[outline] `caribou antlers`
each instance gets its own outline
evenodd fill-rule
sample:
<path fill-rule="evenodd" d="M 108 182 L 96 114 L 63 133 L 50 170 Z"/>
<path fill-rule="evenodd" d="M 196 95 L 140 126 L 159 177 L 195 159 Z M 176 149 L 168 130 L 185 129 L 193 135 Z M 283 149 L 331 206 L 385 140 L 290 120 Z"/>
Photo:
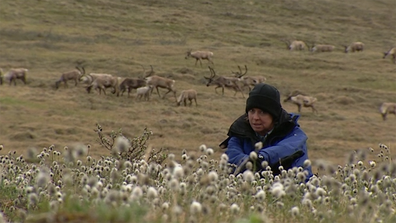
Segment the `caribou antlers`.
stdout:
<path fill-rule="evenodd" d="M 211 75 L 210 77 L 205 77 L 204 75 L 204 78 L 209 80 L 213 80 L 213 79 L 216 75 L 216 74 L 213 68 L 209 66 L 208 67 L 210 71 Z"/>
<path fill-rule="evenodd" d="M 146 75 L 145 69 L 143 65 L 140 65 L 144 68 L 143 69 L 144 78 L 146 78 L 150 76 L 154 76 L 152 75 L 155 74 L 154 69 L 153 71 L 153 67 L 154 66 L 150 65 L 151 69 L 151 71 L 149 71 Z"/>
<path fill-rule="evenodd" d="M 235 77 L 240 78 L 244 76 L 245 74 L 246 76 L 247 70 L 248 72 L 247 65 L 245 65 L 245 71 L 242 75 L 242 70 L 240 66 L 238 64 L 239 72 L 233 72 L 231 73 L 235 75 Z"/>

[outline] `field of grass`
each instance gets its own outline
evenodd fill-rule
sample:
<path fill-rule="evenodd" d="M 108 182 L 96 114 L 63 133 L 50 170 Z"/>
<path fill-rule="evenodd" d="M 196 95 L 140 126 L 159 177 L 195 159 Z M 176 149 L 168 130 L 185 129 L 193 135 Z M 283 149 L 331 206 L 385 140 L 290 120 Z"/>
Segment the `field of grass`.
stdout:
<path fill-rule="evenodd" d="M 226 89 L 224 97 L 215 93 L 214 87 L 206 87 L 204 76 L 209 76 L 208 64 L 194 66 L 195 60 L 184 58 L 187 50 L 211 50 L 214 54 L 214 68 L 219 75 L 230 75 L 240 65 L 248 65 L 248 75 L 261 75 L 267 77 L 267 82 L 276 86 L 284 96 L 296 89 L 318 98 L 317 107 L 320 114 L 316 115 L 304 107 L 301 113 L 300 124 L 309 137 L 308 145 L 311 159 L 326 159 L 338 163 L 344 163 L 343 156 L 351 151 L 376 146 L 380 143 L 386 143 L 392 150 L 395 143 L 396 117 L 390 115 L 387 121 L 382 121 L 378 108 L 383 101 L 396 101 L 396 66 L 388 59 L 382 59 L 383 53 L 395 44 L 396 2 L 384 0 L 373 1 L 363 0 L 358 2 L 337 0 L 313 1 L 251 1 L 247 0 L 197 1 L 119 0 L 28 1 L 18 0 L 3 0 L 0 9 L 0 67 L 5 71 L 16 66 L 29 69 L 27 85 L 10 86 L 3 84 L 0 88 L 0 144 L 4 145 L 4 152 L 15 150 L 23 154 L 29 147 L 41 148 L 53 145 L 57 148 L 72 145 L 77 142 L 92 145 L 91 156 L 107 155 L 108 151 L 97 144 L 96 123 L 101 124 L 105 132 L 121 129 L 125 136 L 130 137 L 140 135 L 145 127 L 154 132 L 149 144 L 155 148 L 164 148 L 178 155 L 184 150 L 194 152 L 202 144 L 212 147 L 219 156 L 222 152 L 217 145 L 225 138 L 229 126 L 244 110 L 245 98 Z M 54 89 L 54 83 L 60 77 L 61 73 L 72 69 L 82 61 L 87 72 L 108 73 L 122 77 L 138 77 L 152 65 L 157 74 L 176 80 L 175 86 L 178 91 L 194 87 L 198 92 L 198 107 L 177 107 L 174 99 L 170 94 L 163 100 L 154 93 L 149 102 L 140 102 L 124 96 L 89 94 L 81 86 L 75 87 L 70 83 L 68 88 Z M 308 43 L 333 44 L 337 49 L 331 53 L 289 52 L 281 39 L 299 39 Z M 342 46 L 355 41 L 365 42 L 364 52 L 344 54 Z M 296 112 L 298 107 L 284 102 L 283 107 L 290 112 Z"/>
<path fill-rule="evenodd" d="M 0 10 L 0 68 L 6 71 L 12 68 L 23 67 L 29 69 L 26 86 L 17 80 L 17 86 L 0 85 L 0 202 L 0 222 L 42 223 L 47 222 L 183 222 L 193 223 L 214 222 L 302 222 L 395 222 L 396 164 L 394 160 L 396 117 L 391 114 L 385 122 L 377 109 L 382 102 L 396 102 L 396 66 L 389 58 L 383 59 L 383 52 L 396 45 L 396 1 L 382 0 L 325 0 L 321 1 L 297 0 L 269 0 L 265 1 L 243 0 L 198 1 L 184 0 L 165 1 L 155 0 L 72 0 L 62 1 L 40 0 L 2 0 Z M 318 115 L 303 107 L 299 123 L 308 136 L 309 156 L 316 176 L 305 182 L 305 173 L 297 167 L 274 177 L 268 168 L 260 174 L 247 171 L 236 176 L 229 174 L 226 157 L 217 145 L 225 139 L 230 124 L 244 112 L 246 98 L 227 89 L 224 95 L 216 94 L 213 86 L 207 87 L 204 76 L 210 76 L 206 60 L 202 66 L 184 57 L 189 49 L 213 51 L 214 70 L 220 75 L 229 75 L 240 66 L 247 65 L 251 76 L 261 75 L 280 90 L 283 100 L 291 91 L 298 90 L 317 98 Z M 108 73 L 121 77 L 141 77 L 152 65 L 157 75 L 174 79 L 177 92 L 193 87 L 198 93 L 198 106 L 177 106 L 172 94 L 161 100 L 155 92 L 148 102 L 135 100 L 135 91 L 130 99 L 125 95 L 117 97 L 108 90 L 106 95 L 86 91 L 82 85 L 54 88 L 61 74 L 81 64 L 87 72 Z M 149 157 L 128 161 L 120 151 L 128 145 L 122 138 L 115 147 L 119 153 L 111 153 L 98 142 L 97 123 L 102 127 L 104 136 L 120 131 L 129 139 L 135 139 L 147 129 L 153 132 L 146 144 L 148 151 L 165 151 L 169 158 L 160 164 L 150 162 Z M 309 44 L 333 44 L 337 48 L 332 53 L 313 53 L 306 51 L 288 51 L 282 39 L 304 41 Z M 343 46 L 356 41 L 365 42 L 365 51 L 345 54 Z M 297 107 L 289 102 L 281 104 L 288 112 L 297 112 Z"/>

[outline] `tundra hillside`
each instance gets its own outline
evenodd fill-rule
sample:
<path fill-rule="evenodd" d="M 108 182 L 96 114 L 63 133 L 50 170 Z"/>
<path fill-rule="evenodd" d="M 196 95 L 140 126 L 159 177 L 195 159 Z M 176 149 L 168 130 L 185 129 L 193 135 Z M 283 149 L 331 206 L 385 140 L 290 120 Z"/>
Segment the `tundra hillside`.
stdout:
<path fill-rule="evenodd" d="M 396 117 L 392 116 L 383 121 L 378 109 L 382 102 L 396 102 L 396 66 L 387 58 L 383 60 L 383 53 L 396 45 L 396 2 L 387 0 L 361 0 L 358 5 L 353 1 L 336 0 L 323 2 L 304 0 L 298 1 L 270 0 L 266 1 L 226 0 L 214 1 L 104 0 L 36 1 L 14 0 L 2 0 L 0 10 L 0 66 L 6 73 L 9 69 L 23 67 L 29 70 L 26 85 L 18 80 L 16 86 L 0 85 L 0 144 L 4 145 L 3 153 L 10 150 L 25 151 L 30 147 L 42 148 L 54 144 L 57 149 L 78 142 L 93 145 L 89 155 L 101 155 L 109 153 L 96 142 L 95 124 L 100 123 L 105 132 L 121 129 L 126 137 L 140 135 L 145 127 L 154 132 L 149 142 L 154 147 L 162 147 L 180 155 L 183 149 L 194 151 L 203 143 L 214 148 L 218 155 L 222 152 L 217 145 L 223 140 L 232 121 L 244 112 L 245 98 L 226 88 L 224 97 L 215 93 L 213 86 L 206 87 L 204 76 L 210 76 L 207 61 L 203 61 L 203 66 L 194 66 L 195 61 L 184 59 L 188 50 L 207 50 L 213 52 L 213 66 L 217 75 L 231 76 L 235 67 L 246 65 L 250 68 L 246 76 L 264 76 L 267 82 L 278 87 L 284 99 L 291 91 L 298 90 L 317 98 L 316 107 L 320 114 L 314 114 L 308 109 L 302 109 L 300 123 L 309 137 L 308 145 L 311 159 L 324 158 L 342 164 L 340 157 L 352 150 L 370 147 L 377 147 L 378 143 L 385 143 L 393 149 L 396 142 Z M 174 87 L 179 95 L 180 90 L 193 88 L 198 92 L 199 106 L 177 106 L 175 98 L 168 95 L 163 99 L 153 93 L 149 101 L 136 101 L 135 97 L 119 96 L 110 93 L 100 95 L 95 90 L 88 94 L 82 85 L 55 89 L 55 83 L 62 74 L 80 65 L 85 67 L 86 73 L 107 73 L 124 78 L 136 78 L 144 76 L 141 68 L 152 65 L 157 75 L 175 80 Z M 309 43 L 323 43 L 337 46 L 332 53 L 314 54 L 308 51 L 291 51 L 286 49 L 284 40 L 299 40 Z M 365 51 L 345 54 L 343 46 L 358 41 L 365 42 Z M 288 112 L 297 112 L 296 106 L 291 103 L 283 103 Z"/>

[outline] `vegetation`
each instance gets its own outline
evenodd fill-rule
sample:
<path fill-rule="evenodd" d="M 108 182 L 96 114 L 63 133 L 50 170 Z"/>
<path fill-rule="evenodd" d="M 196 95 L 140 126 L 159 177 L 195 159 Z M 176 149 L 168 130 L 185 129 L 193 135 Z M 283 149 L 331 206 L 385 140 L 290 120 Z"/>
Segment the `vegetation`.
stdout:
<path fill-rule="evenodd" d="M 280 167 L 281 175 L 274 176 L 268 166 L 261 174 L 248 171 L 238 175 L 229 174 L 228 157 L 224 154 L 218 159 L 214 159 L 214 150 L 203 145 L 197 149 L 199 156 L 195 157 L 184 151 L 180 158 L 171 153 L 164 165 L 147 161 L 147 155 L 141 159 L 121 159 L 118 152 L 113 152 L 114 155 L 95 159 L 88 155 L 88 147 L 79 145 L 72 148 L 66 147 L 62 151 L 53 146 L 38 152 L 31 150 L 27 159 L 13 151 L 1 157 L 1 168 L 0 222 L 172 222 L 343 222 L 354 221 L 363 222 L 395 222 L 395 205 L 394 201 L 396 168 L 395 162 L 392 163 L 390 150 L 386 145 L 380 144 L 377 162 L 365 160 L 368 150 L 360 150 L 350 154 L 348 163 L 343 166 L 331 164 L 322 160 L 316 160 L 316 164 L 320 173 L 306 181 L 306 174 L 301 166 L 287 171 Z M 312 161 L 307 160 L 303 165 L 310 166 Z M 25 161 L 37 159 L 36 163 Z"/>
<path fill-rule="evenodd" d="M 272 0 L 265 1 L 237 0 L 208 1 L 108 0 L 37 1 L 3 0 L 0 9 L 0 67 L 5 71 L 11 68 L 23 67 L 29 69 L 26 86 L 19 79 L 16 86 L 10 86 L 6 83 L 0 86 L 0 142 L 3 154 L 0 203 L 5 218 L 17 221 L 27 218 L 32 222 L 41 222 L 49 216 L 59 221 L 116 222 L 161 222 L 193 222 L 222 221 L 259 222 L 267 221 L 280 222 L 332 221 L 343 222 L 359 219 L 369 222 L 381 219 L 385 222 L 392 222 L 393 215 L 384 216 L 383 208 L 393 213 L 394 203 L 390 194 L 393 189 L 391 168 L 379 173 L 372 168 L 369 161 L 377 161 L 376 170 L 386 168 L 381 162 L 392 165 L 390 151 L 387 160 L 377 157 L 377 153 L 366 153 L 364 159 L 343 159 L 344 155 L 376 147 L 381 142 L 393 149 L 396 117 L 390 115 L 384 122 L 378 110 L 380 103 L 396 99 L 395 64 L 388 58 L 382 59 L 383 53 L 395 45 L 395 3 L 387 0 L 353 2 L 337 0 L 323 2 L 303 0 L 298 1 Z M 206 87 L 204 77 L 210 74 L 206 61 L 195 66 L 195 59 L 184 59 L 189 49 L 213 51 L 214 70 L 219 75 L 230 75 L 246 63 L 249 70 L 247 75 L 267 77 L 267 82 L 276 86 L 285 99 L 290 92 L 298 90 L 318 99 L 315 105 L 319 113 L 314 115 L 309 108 L 302 108 L 299 123 L 309 137 L 308 146 L 315 173 L 320 176 L 310 184 L 325 191 L 326 195 L 311 198 L 312 207 L 303 206 L 302 200 L 307 192 L 317 193 L 295 182 L 283 184 L 286 195 L 277 200 L 271 192 L 275 182 L 254 182 L 228 176 L 220 166 L 223 151 L 217 145 L 225 139 L 229 125 L 244 112 L 245 98 L 227 89 L 224 96 L 215 93 L 213 87 Z M 118 97 L 110 93 L 99 96 L 96 91 L 88 94 L 82 85 L 55 88 L 55 83 L 64 72 L 74 69 L 78 65 L 83 65 L 86 72 L 107 73 L 122 77 L 140 77 L 152 65 L 157 75 L 174 79 L 177 92 L 192 88 L 198 92 L 198 106 L 177 106 L 174 97 L 159 98 L 154 91 L 149 102 L 135 100 L 126 96 Z M 128 156 L 113 151 L 113 145 L 120 134 L 132 143 L 141 136 L 144 129 L 149 130 L 149 137 L 140 141 L 145 151 L 161 154 L 175 154 L 169 157 L 151 155 L 158 165 L 154 167 L 147 154 L 130 155 L 139 161 L 127 170 L 119 166 Z M 306 51 L 288 51 L 283 39 L 337 46 L 332 53 L 313 53 Z M 345 54 L 343 46 L 359 40 L 365 44 L 365 51 Z M 338 170 L 338 165 L 344 169 L 326 174 L 315 161 L 324 159 Z M 95 185 L 102 181 L 102 189 L 88 191 L 86 178 L 96 178 Z M 89 146 L 89 153 L 72 160 L 74 148 L 84 148 Z M 174 194 L 169 183 L 174 179 L 181 185 L 186 184 L 186 194 L 181 194 L 183 185 Z M 206 180 L 214 170 L 218 171 L 214 190 Z M 39 187 L 36 180 L 42 171 L 51 178 Z M 187 171 L 180 179 L 173 174 L 177 164 Z M 257 201 L 257 186 L 261 186 L 266 195 L 262 203 Z M 118 199 L 107 204 L 104 188 Z M 297 112 L 296 106 L 291 103 L 282 103 L 288 112 Z M 196 149 L 202 143 L 214 153 L 209 155 Z M 130 199 L 134 188 L 140 188 L 142 195 L 137 199 Z M 298 193 L 287 193 L 286 185 L 298 185 Z M 111 141 L 101 141 L 96 123 L 100 123 L 104 131 L 100 133 Z M 113 168 L 117 168 L 120 176 L 112 182 L 110 176 Z M 157 190 L 157 199 L 148 196 L 150 186 Z M 210 195 L 212 188 L 218 200 L 212 201 L 202 194 Z M 343 186 L 341 191 L 335 191 L 327 182 Z M 127 175 L 140 180 L 125 189 L 130 183 Z M 93 171 L 103 166 L 101 178 Z M 128 200 L 118 200 L 129 190 Z M 151 174 L 150 165 L 158 172 Z M 111 171 L 103 172 L 107 165 Z M 61 201 L 56 198 L 59 191 Z"/>

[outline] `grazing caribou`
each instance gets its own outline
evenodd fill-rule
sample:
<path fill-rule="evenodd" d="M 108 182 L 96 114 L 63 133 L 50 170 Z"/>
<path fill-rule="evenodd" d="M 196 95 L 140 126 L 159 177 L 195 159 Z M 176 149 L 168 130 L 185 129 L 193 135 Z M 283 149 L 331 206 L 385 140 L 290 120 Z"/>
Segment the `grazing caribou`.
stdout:
<path fill-rule="evenodd" d="M 217 89 L 220 88 L 222 88 L 222 95 L 224 95 L 224 88 L 229 88 L 234 90 L 235 92 L 234 96 L 235 96 L 237 92 L 241 92 L 242 96 L 245 97 L 241 88 L 239 85 L 239 78 L 233 77 L 228 77 L 220 76 L 216 78 L 216 74 L 214 70 L 214 69 L 209 66 L 208 67 L 210 71 L 211 75 L 210 77 L 203 76 L 207 81 L 206 87 L 207 86 L 211 86 L 212 85 L 217 87 L 215 87 L 215 91 L 217 94 Z"/>

